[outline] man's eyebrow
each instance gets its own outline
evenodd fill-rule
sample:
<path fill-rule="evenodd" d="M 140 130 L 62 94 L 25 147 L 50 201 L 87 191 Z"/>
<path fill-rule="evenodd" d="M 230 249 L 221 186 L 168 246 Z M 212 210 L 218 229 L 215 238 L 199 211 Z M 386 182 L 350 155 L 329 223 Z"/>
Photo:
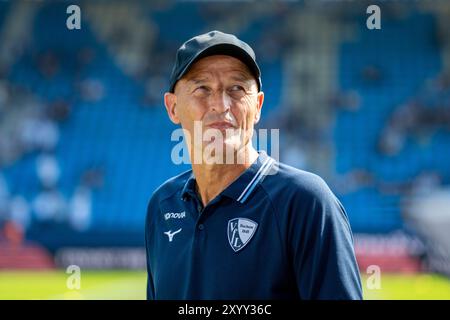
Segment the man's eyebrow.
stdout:
<path fill-rule="evenodd" d="M 236 80 L 245 82 L 253 79 L 254 78 L 250 75 L 245 74 L 245 73 L 240 72 L 238 73 L 233 75 L 230 77 L 234 80 Z"/>
<path fill-rule="evenodd" d="M 207 80 L 207 78 L 199 78 L 193 77 L 186 80 L 189 82 L 193 82 L 194 84 L 198 84 L 205 83 Z"/>
<path fill-rule="evenodd" d="M 245 82 L 252 80 L 252 78 L 250 77 L 234 76 L 232 77 L 231 78 L 231 79 L 236 81 Z"/>

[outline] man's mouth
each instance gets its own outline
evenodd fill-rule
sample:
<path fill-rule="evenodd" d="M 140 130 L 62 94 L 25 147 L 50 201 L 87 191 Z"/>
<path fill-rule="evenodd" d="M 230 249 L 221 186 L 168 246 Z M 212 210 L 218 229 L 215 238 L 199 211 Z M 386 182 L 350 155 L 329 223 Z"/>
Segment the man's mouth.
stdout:
<path fill-rule="evenodd" d="M 214 122 L 206 126 L 209 128 L 212 128 L 220 130 L 225 130 L 231 128 L 235 128 L 235 126 L 228 122 L 224 121 L 217 121 L 219 122 Z"/>

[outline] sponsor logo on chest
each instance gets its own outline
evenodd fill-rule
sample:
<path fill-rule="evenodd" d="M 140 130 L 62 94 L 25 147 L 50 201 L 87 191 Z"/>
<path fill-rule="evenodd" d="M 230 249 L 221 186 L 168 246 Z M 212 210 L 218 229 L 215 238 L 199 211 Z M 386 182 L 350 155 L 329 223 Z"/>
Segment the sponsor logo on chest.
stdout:
<path fill-rule="evenodd" d="M 166 221 L 170 219 L 182 219 L 186 217 L 186 212 L 184 211 L 180 212 L 168 212 L 164 214 L 164 218 Z"/>

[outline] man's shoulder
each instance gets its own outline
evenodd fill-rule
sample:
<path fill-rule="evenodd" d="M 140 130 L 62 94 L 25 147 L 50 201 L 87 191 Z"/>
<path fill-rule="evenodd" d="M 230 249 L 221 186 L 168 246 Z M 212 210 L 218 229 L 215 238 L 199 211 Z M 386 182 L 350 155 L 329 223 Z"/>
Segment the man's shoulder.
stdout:
<path fill-rule="evenodd" d="M 281 162 L 277 162 L 272 170 L 263 182 L 263 188 L 274 197 L 280 196 L 285 197 L 290 197 L 301 198 L 304 200 L 329 199 L 334 197 L 334 195 L 325 181 L 322 177 L 314 173 L 296 168 Z"/>
<path fill-rule="evenodd" d="M 175 195 L 178 192 L 182 190 L 187 181 L 191 176 L 193 170 L 188 170 L 175 176 L 170 178 L 164 182 L 155 190 L 151 196 L 150 201 L 156 201 L 160 202 Z"/>
<path fill-rule="evenodd" d="M 315 221 L 320 224 L 318 221 L 340 220 L 348 227 L 347 217 L 344 209 L 342 205 L 323 178 L 318 175 L 308 171 L 298 169 L 283 163 L 276 163 L 278 166 L 276 173 L 267 177 L 263 182 L 262 186 L 269 198 L 281 218 L 291 217 L 298 218 L 309 226 L 317 225 L 306 221 Z"/>

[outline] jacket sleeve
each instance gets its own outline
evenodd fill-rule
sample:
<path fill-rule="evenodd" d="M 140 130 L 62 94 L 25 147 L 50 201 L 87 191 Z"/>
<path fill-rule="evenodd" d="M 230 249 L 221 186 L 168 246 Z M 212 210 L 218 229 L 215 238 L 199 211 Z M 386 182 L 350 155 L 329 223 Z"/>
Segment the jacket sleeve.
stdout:
<path fill-rule="evenodd" d="M 294 200 L 292 206 L 292 220 L 290 236 L 290 250 L 293 261 L 297 284 L 301 299 L 317 299 L 334 300 L 338 299 L 353 300 L 362 299 L 362 292 L 360 276 L 353 245 L 353 237 L 345 210 L 342 205 L 323 180 L 319 177 L 310 191 Z"/>

